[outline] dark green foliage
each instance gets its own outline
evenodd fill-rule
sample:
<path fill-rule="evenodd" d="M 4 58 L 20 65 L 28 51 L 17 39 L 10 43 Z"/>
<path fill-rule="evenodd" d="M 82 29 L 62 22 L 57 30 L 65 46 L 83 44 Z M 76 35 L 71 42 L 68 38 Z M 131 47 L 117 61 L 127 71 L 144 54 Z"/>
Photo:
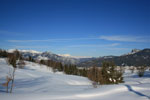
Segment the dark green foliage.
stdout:
<path fill-rule="evenodd" d="M 118 70 L 114 63 L 112 62 L 103 62 L 102 69 L 101 68 L 102 74 L 102 76 L 104 81 L 100 83 L 105 84 L 117 84 L 123 82 L 123 80 L 122 73 L 120 69 Z"/>
<path fill-rule="evenodd" d="M 78 69 L 78 71 L 77 75 L 87 77 L 87 69 L 83 68 L 84 69 Z"/>
<path fill-rule="evenodd" d="M 66 64 L 65 68 L 65 72 L 66 74 L 77 75 L 78 71 L 77 67 L 74 65 L 69 65 L 67 66 Z"/>
<path fill-rule="evenodd" d="M 8 56 L 8 52 L 7 54 L 6 50 L 4 50 L 0 49 L 0 57 L 7 57 Z"/>
<path fill-rule="evenodd" d="M 60 62 L 58 62 L 51 60 L 40 60 L 40 62 L 38 63 L 42 64 L 47 65 L 47 66 L 52 68 L 54 72 L 58 71 L 62 71 L 67 74 L 72 75 L 77 75 L 86 77 L 87 75 L 87 71 L 84 67 L 84 69 L 78 69 L 76 65 L 70 65 L 72 64 L 68 65 L 64 65 Z"/>

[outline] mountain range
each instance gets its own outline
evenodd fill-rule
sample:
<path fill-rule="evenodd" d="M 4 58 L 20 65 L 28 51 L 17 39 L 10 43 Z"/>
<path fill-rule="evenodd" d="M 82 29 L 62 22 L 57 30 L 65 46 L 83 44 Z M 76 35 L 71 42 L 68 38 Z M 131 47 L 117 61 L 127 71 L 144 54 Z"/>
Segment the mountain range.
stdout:
<path fill-rule="evenodd" d="M 24 58 L 28 58 L 30 55 L 33 59 L 37 60 L 41 60 L 42 59 L 46 60 L 49 59 L 55 61 L 60 62 L 64 64 L 74 64 L 78 66 L 79 67 L 87 67 L 96 66 L 100 67 L 102 64 L 102 62 L 107 61 L 112 61 L 118 66 L 145 66 L 143 65 L 148 66 L 150 66 L 150 49 L 145 49 L 141 50 L 137 49 L 133 49 L 130 53 L 124 54 L 120 56 L 110 56 L 96 57 L 98 58 L 94 57 L 74 57 L 67 54 L 67 55 L 54 54 L 54 53 L 46 51 L 47 52 L 40 52 L 32 50 L 19 50 L 22 55 Z M 13 52 L 14 50 L 10 49 L 12 50 L 8 50 L 8 52 Z"/>
<path fill-rule="evenodd" d="M 67 54 L 68 55 L 64 54 L 66 55 L 55 54 L 51 52 L 47 51 L 43 52 L 40 52 L 32 50 L 19 50 L 19 51 L 24 58 L 29 58 L 30 55 L 33 59 L 38 60 L 43 60 L 41 59 L 46 60 L 48 60 L 49 59 L 54 61 L 63 63 L 64 64 L 75 64 L 76 65 L 82 62 L 83 62 L 95 59 L 94 57 L 81 57 L 71 56 Z M 16 50 L 15 49 L 12 49 L 8 50 L 8 52 L 12 52 Z"/>
<path fill-rule="evenodd" d="M 92 60 L 79 63 L 78 66 L 83 67 L 98 66 L 99 68 L 102 64 L 102 62 L 107 61 L 112 61 L 118 66 L 150 66 L 150 49 L 142 49 L 144 50 L 133 49 L 130 53 L 124 54 L 120 56 L 106 56 L 97 58 Z"/>

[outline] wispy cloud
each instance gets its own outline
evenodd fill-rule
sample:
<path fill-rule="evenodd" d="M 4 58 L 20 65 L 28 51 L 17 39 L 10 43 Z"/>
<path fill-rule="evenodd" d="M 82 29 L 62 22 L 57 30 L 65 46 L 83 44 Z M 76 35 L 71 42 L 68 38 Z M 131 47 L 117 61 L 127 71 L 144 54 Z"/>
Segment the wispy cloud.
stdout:
<path fill-rule="evenodd" d="M 119 43 L 105 44 L 105 45 L 95 45 L 95 44 L 69 45 L 69 46 L 65 46 L 65 48 L 81 48 L 84 47 L 85 48 L 85 47 L 89 47 L 89 48 L 98 48 L 98 47 L 102 47 L 102 48 L 112 48 L 112 47 L 116 47 L 120 45 Z M 15 48 L 15 49 L 39 49 L 40 48 L 41 49 L 41 48 L 55 48 L 55 46 L 41 46 L 41 45 L 37 45 L 37 46 L 29 46 L 29 45 L 26 45 L 24 46 L 24 45 L 11 45 L 11 48 Z M 61 48 L 62 50 L 64 47 L 63 48 Z M 60 49 L 60 48 L 59 49 Z"/>
<path fill-rule="evenodd" d="M 21 46 L 17 45 L 19 46 L 12 46 L 13 48 L 20 49 L 32 48 L 36 49 L 34 48 L 50 48 L 52 46 Z"/>
<path fill-rule="evenodd" d="M 138 36 L 119 36 L 115 35 L 117 36 L 100 36 L 100 39 L 111 41 L 115 41 L 128 42 L 150 42 L 149 38 L 148 37 Z"/>
<path fill-rule="evenodd" d="M 91 40 L 100 39 L 98 38 L 67 38 L 69 39 L 65 38 L 67 39 L 51 39 L 37 40 L 6 40 L 9 42 L 62 42 L 69 41 L 82 40 Z"/>
<path fill-rule="evenodd" d="M 149 37 L 150 39 L 150 36 L 130 36 L 126 35 L 128 36 L 124 35 L 118 35 L 106 36 L 105 35 L 98 37 L 94 37 L 80 38 L 68 38 L 60 39 L 62 38 L 54 39 L 49 39 L 35 40 L 37 39 L 33 40 L 35 39 L 29 40 L 5 40 L 8 42 L 17 43 L 17 42 L 21 43 L 26 42 L 65 42 L 72 41 L 76 41 L 81 40 L 79 41 L 84 40 L 101 40 L 99 39 L 104 40 L 113 41 L 128 42 L 150 42 Z"/>
<path fill-rule="evenodd" d="M 67 47 L 75 47 L 73 48 L 80 47 L 114 47 L 120 45 L 119 43 L 111 43 L 113 44 L 108 44 L 102 45 L 98 44 L 98 45 L 93 44 L 89 44 L 85 45 L 86 44 L 80 45 L 72 45 Z"/>

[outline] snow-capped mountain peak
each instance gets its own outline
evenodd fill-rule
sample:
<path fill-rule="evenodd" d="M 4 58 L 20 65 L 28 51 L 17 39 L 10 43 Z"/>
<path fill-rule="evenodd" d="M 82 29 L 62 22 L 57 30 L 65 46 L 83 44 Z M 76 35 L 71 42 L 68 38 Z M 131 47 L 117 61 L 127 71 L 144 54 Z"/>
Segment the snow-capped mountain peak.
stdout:
<path fill-rule="evenodd" d="M 64 57 L 73 58 L 77 59 L 84 58 L 91 58 L 93 57 L 83 56 L 73 56 L 69 54 L 58 54 L 59 56 Z"/>
<path fill-rule="evenodd" d="M 43 53 L 38 51 L 32 50 L 20 50 L 20 52 L 24 52 L 37 53 Z"/>
<path fill-rule="evenodd" d="M 66 57 L 71 57 L 71 55 L 69 54 L 58 54 L 59 56 Z"/>
<path fill-rule="evenodd" d="M 26 53 L 34 53 L 32 54 L 36 53 L 39 54 L 43 52 L 41 52 L 33 50 L 18 50 L 19 52 Z M 15 51 L 17 49 L 11 49 L 7 50 L 9 53 L 11 53 Z"/>

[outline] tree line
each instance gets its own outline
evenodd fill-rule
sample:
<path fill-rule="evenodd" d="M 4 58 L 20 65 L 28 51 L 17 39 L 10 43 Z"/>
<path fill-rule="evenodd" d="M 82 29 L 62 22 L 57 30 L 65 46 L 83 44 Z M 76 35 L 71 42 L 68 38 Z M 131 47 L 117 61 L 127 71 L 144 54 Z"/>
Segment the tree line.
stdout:
<path fill-rule="evenodd" d="M 61 62 L 57 62 L 50 60 L 42 60 L 41 59 L 40 64 L 48 65 L 47 66 L 52 68 L 54 72 L 58 71 L 62 71 L 67 74 L 70 75 L 75 75 L 87 77 L 91 80 L 97 83 L 98 84 L 115 84 L 122 83 L 123 81 L 122 73 L 121 69 L 117 69 L 117 68 L 113 62 L 103 62 L 103 63 L 102 67 L 96 67 L 96 66 L 88 68 L 79 68 L 75 65 L 70 65 L 72 64 L 66 65 L 67 64 L 63 65 Z"/>

